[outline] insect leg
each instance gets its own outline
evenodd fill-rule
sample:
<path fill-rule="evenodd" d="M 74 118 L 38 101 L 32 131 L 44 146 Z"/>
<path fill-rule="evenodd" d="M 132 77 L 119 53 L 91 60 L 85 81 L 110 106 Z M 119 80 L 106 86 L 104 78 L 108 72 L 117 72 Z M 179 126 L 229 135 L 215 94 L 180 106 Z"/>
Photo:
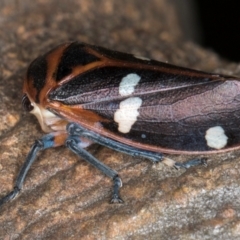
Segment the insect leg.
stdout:
<path fill-rule="evenodd" d="M 67 125 L 67 130 L 70 136 L 71 135 L 83 136 L 101 145 L 105 146 L 114 150 L 122 152 L 132 156 L 139 156 L 147 158 L 151 160 L 156 163 L 161 161 L 165 164 L 172 167 L 179 168 L 188 168 L 193 167 L 199 165 L 206 165 L 206 158 L 200 158 L 192 159 L 182 163 L 175 162 L 175 161 L 169 158 L 165 157 L 160 153 L 153 152 L 145 150 L 134 148 L 132 147 L 102 136 L 92 131 L 87 130 L 85 129 L 81 126 L 75 123 L 71 123 Z"/>
<path fill-rule="evenodd" d="M 42 150 L 56 146 L 58 146 L 60 142 L 65 137 L 61 138 L 63 137 L 58 138 L 58 136 L 54 136 L 53 134 L 48 134 L 37 140 L 35 142 L 32 146 L 30 151 L 27 156 L 25 161 L 17 177 L 15 185 L 13 190 L 1 199 L 0 200 L 0 206 L 16 197 L 21 190 L 25 179 L 28 172 L 31 166 L 35 160 L 36 158 L 37 153 Z"/>
<path fill-rule="evenodd" d="M 175 168 L 187 168 L 185 169 L 196 166 L 201 165 L 207 166 L 207 161 L 206 163 L 207 158 L 194 158 L 196 159 L 192 159 L 185 162 L 181 163 L 176 162 L 175 164 Z"/>
<path fill-rule="evenodd" d="M 75 135 L 76 136 L 73 135 L 69 136 L 65 143 L 68 148 L 76 154 L 78 155 L 91 164 L 109 177 L 113 179 L 114 184 L 113 185 L 113 194 L 111 202 L 114 203 L 121 203 L 124 201 L 120 198 L 119 194 L 119 190 L 122 185 L 122 182 L 117 172 L 107 166 L 101 162 L 93 156 L 87 151 L 81 147 L 81 141 L 79 137 Z"/>
<path fill-rule="evenodd" d="M 153 152 L 145 150 L 135 148 L 127 145 L 102 136 L 92 131 L 87 130 L 75 123 L 71 123 L 67 125 L 67 130 L 70 136 L 71 135 L 85 137 L 93 141 L 94 142 L 112 149 L 121 152 L 125 153 L 132 156 L 139 156 L 147 158 L 156 163 L 162 161 L 164 156 L 160 153 Z"/>

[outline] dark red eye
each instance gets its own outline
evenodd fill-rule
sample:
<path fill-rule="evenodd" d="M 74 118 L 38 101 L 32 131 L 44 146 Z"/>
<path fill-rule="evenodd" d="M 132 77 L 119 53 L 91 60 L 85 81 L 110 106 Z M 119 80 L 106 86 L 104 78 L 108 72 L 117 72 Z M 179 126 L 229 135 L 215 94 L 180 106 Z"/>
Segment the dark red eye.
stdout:
<path fill-rule="evenodd" d="M 27 95 L 25 93 L 22 98 L 22 105 L 24 110 L 29 112 L 33 110 L 34 108 L 31 103 Z"/>

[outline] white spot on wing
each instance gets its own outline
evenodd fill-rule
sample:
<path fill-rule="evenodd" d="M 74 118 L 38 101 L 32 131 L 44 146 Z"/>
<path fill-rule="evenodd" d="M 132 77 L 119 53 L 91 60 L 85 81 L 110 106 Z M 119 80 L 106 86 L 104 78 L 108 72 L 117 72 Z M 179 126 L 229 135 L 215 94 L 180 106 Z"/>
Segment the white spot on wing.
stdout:
<path fill-rule="evenodd" d="M 140 76 L 134 73 L 131 73 L 124 77 L 120 83 L 119 90 L 120 95 L 122 96 L 126 96 L 132 94 L 134 91 L 135 86 L 137 85 L 141 78 Z"/>
<path fill-rule="evenodd" d="M 220 149 L 226 146 L 228 138 L 225 134 L 224 129 L 220 126 L 217 126 L 209 128 L 206 132 L 205 138 L 207 142 L 207 145 L 212 148 L 216 149 Z"/>
<path fill-rule="evenodd" d="M 114 121 L 118 123 L 118 131 L 124 133 L 128 133 L 131 129 L 132 125 L 137 121 L 137 118 L 139 114 L 138 110 L 140 107 L 142 103 L 142 99 L 138 97 L 132 97 L 126 99 L 121 102 L 120 101 L 119 109 L 115 112 L 114 117 Z"/>

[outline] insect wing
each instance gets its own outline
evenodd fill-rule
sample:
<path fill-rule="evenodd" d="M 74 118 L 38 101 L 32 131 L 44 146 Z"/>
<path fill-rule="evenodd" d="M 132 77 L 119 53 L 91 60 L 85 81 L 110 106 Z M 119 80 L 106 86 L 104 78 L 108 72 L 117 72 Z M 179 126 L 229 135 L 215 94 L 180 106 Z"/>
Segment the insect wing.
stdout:
<path fill-rule="evenodd" d="M 110 138 L 129 145 L 158 152 L 181 153 L 179 152 L 193 153 L 217 151 L 236 148 L 240 140 L 240 133 L 238 125 L 239 111 L 240 106 L 239 101 L 240 86 L 237 78 L 211 74 L 167 64 L 151 60 L 145 60 L 137 58 L 132 55 L 109 50 L 99 47 L 75 42 L 62 48 L 59 54 L 61 57 L 55 65 L 57 70 L 53 70 L 45 85 L 54 86 L 50 89 L 44 87 L 38 89 L 39 101 L 45 97 L 47 102 L 44 107 L 67 120 L 78 123 L 88 129 Z"/>

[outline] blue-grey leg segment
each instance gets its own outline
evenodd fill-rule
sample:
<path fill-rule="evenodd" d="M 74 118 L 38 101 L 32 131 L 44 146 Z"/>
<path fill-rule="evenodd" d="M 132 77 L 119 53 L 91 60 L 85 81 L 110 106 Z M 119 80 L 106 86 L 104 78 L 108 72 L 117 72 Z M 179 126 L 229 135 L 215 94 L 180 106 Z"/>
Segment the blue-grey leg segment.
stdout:
<path fill-rule="evenodd" d="M 83 128 L 79 125 L 75 123 L 71 123 L 67 125 L 67 130 L 70 136 L 71 135 L 85 137 L 93 141 L 94 142 L 112 149 L 121 152 L 125 153 L 132 156 L 139 156 L 150 159 L 152 161 L 156 163 L 162 161 L 163 157 L 164 156 L 160 153 L 153 152 L 145 150 L 135 148 L 127 145 L 102 136 L 92 131 L 87 130 Z"/>
<path fill-rule="evenodd" d="M 152 161 L 156 163 L 164 160 L 163 154 L 135 148 L 119 142 L 113 140 L 102 136 L 92 131 L 84 129 L 83 127 L 75 123 L 69 123 L 67 126 L 67 130 L 70 136 L 71 135 L 85 137 L 93 141 L 94 142 L 112 149 L 118 151 L 125 153 L 132 156 L 139 156 L 150 159 Z M 206 158 L 196 158 L 198 159 L 194 159 L 181 163 L 175 162 L 174 167 L 177 168 L 188 168 L 199 165 L 206 165 Z"/>
<path fill-rule="evenodd" d="M 204 158 L 195 158 L 197 159 L 192 159 L 188 161 L 181 163 L 176 162 L 175 165 L 176 168 L 187 168 L 185 169 L 192 167 L 200 165 L 202 165 L 206 166 L 207 164 L 206 160 L 208 159 Z"/>
<path fill-rule="evenodd" d="M 118 173 L 101 162 L 84 149 L 80 147 L 81 141 L 79 137 L 80 136 L 76 136 L 72 135 L 74 136 L 69 136 L 69 137 L 66 141 L 66 145 L 69 149 L 91 164 L 109 177 L 113 179 L 114 184 L 113 189 L 113 196 L 111 202 L 114 203 L 122 203 L 123 201 L 119 195 L 119 189 L 122 185 L 121 179 L 119 178 Z"/>
<path fill-rule="evenodd" d="M 111 203 L 122 203 L 123 201 L 119 195 L 119 190 L 122 185 L 122 182 L 118 175 L 118 173 L 108 167 L 101 162 L 84 149 L 80 147 L 81 143 L 80 137 L 85 137 L 89 139 L 94 142 L 112 149 L 118 151 L 134 156 L 139 156 L 147 158 L 154 162 L 158 162 L 162 160 L 162 154 L 157 153 L 135 148 L 110 139 L 104 137 L 92 131 L 87 130 L 78 125 L 79 124 L 71 123 L 67 125 L 67 130 L 69 137 L 66 142 L 66 146 L 75 153 L 94 166 L 102 172 L 113 179 L 114 184 L 113 185 L 113 194 L 112 198 Z"/>
<path fill-rule="evenodd" d="M 53 147 L 54 143 L 54 136 L 53 136 L 50 134 L 46 135 L 41 138 L 42 139 L 36 140 L 27 156 L 25 161 L 19 173 L 13 190 L 1 199 L 0 200 L 0 206 L 6 202 L 15 198 L 22 188 L 25 178 L 31 166 L 35 160 L 36 158 L 37 153 L 41 150 L 42 150 Z"/>

